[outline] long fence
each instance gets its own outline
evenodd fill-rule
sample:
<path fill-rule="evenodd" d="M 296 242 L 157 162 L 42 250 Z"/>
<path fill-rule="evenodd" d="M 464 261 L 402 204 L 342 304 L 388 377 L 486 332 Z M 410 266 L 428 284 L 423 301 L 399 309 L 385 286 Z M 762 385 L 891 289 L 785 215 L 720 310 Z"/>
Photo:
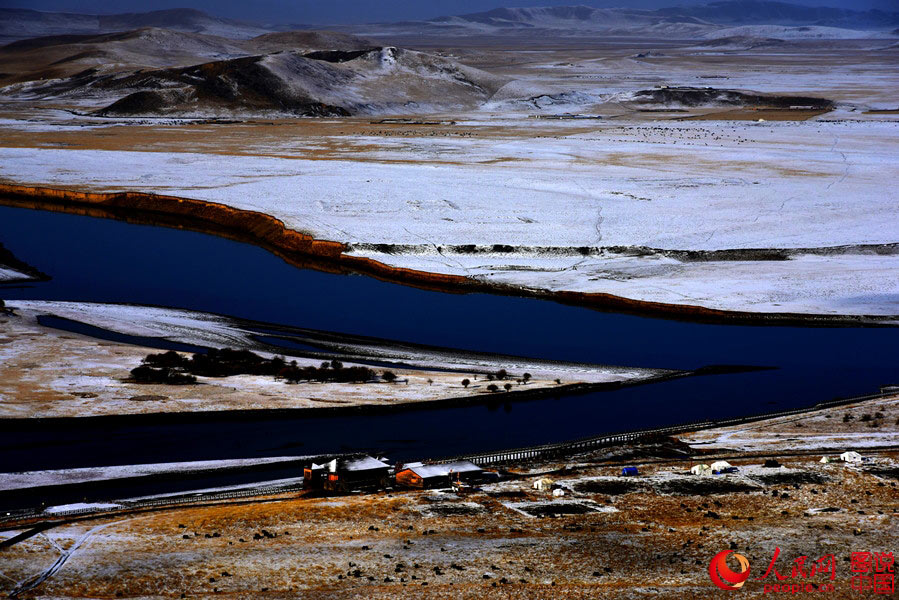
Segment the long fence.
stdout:
<path fill-rule="evenodd" d="M 466 460 L 482 466 L 495 465 L 523 460 L 557 458 L 573 455 L 604 447 L 615 446 L 623 443 L 642 440 L 660 435 L 668 435 L 743 424 L 774 418 L 798 415 L 818 410 L 852 404 L 868 400 L 895 396 L 899 391 L 893 390 L 864 396 L 823 402 L 807 407 L 783 411 L 762 413 L 729 419 L 708 420 L 650 429 L 644 429 L 590 437 L 564 442 L 484 453 L 471 454 L 434 460 L 430 462 L 442 463 L 460 460 Z"/>

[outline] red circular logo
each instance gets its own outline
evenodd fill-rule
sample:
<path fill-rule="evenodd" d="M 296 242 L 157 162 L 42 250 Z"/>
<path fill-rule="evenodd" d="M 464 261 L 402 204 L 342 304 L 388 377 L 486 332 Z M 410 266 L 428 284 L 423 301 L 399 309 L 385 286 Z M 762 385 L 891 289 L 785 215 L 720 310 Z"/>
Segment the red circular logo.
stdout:
<path fill-rule="evenodd" d="M 714 556 L 709 566 L 709 575 L 715 585 L 720 588 L 726 590 L 736 590 L 743 586 L 750 574 L 749 560 L 746 557 L 731 550 L 727 550 L 719 553 Z M 735 572 L 728 567 L 726 559 L 731 554 L 736 558 L 740 566 L 740 572 Z"/>

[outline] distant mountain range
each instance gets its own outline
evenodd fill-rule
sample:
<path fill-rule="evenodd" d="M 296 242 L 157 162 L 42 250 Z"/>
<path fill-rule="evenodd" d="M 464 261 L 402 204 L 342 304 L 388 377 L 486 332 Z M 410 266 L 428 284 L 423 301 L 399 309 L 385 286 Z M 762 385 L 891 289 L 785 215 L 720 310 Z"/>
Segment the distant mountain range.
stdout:
<path fill-rule="evenodd" d="M 96 15 L 44 12 L 26 9 L 0 8 L 0 40 L 11 40 L 43 36 L 70 35 L 94 35 L 119 32 L 148 27 L 155 27 L 184 32 L 213 35 L 235 39 L 246 39 L 270 32 L 271 28 L 212 16 L 195 9 L 175 9 L 154 11 L 143 13 L 131 13 L 107 15 Z"/>
<path fill-rule="evenodd" d="M 557 35 L 583 35 L 593 33 L 629 36 L 678 36 L 682 38 L 716 37 L 717 32 L 728 29 L 727 35 L 741 35 L 737 27 L 779 26 L 785 37 L 853 37 L 852 31 L 877 31 L 879 35 L 887 35 L 899 26 L 899 13 L 876 10 L 861 11 L 824 7 L 811 7 L 766 0 L 726 0 L 701 5 L 679 6 L 654 10 L 640 10 L 624 8 L 604 9 L 581 6 L 564 6 L 521 8 L 501 8 L 484 12 L 442 17 L 421 21 L 340 26 L 335 29 L 372 35 L 407 34 L 441 34 L 460 35 L 499 34 L 507 35 L 538 30 L 555 31 Z M 295 29 L 299 26 L 283 24 L 262 25 L 219 18 L 194 9 L 176 9 L 113 15 L 91 15 L 42 12 L 24 9 L 0 9 L 0 43 L 40 36 L 103 34 L 151 27 L 237 39 L 248 39 L 268 32 Z M 785 28 L 815 27 L 819 29 L 791 32 Z"/>
<path fill-rule="evenodd" d="M 426 21 L 432 23 L 457 23 L 466 22 L 504 28 L 556 27 L 561 25 L 580 26 L 587 24 L 599 26 L 618 25 L 629 22 L 735 25 L 772 25 L 819 26 L 864 29 L 889 29 L 899 25 L 899 12 L 886 12 L 878 10 L 859 11 L 826 7 L 810 7 L 780 2 L 760 0 L 730 0 L 690 6 L 679 6 L 654 10 L 639 10 L 622 8 L 604 9 L 581 6 L 564 6 L 525 8 L 500 8 L 484 12 L 453 16 L 440 17 Z"/>
<path fill-rule="evenodd" d="M 852 37 L 840 30 L 889 31 L 899 26 L 899 13 L 876 10 L 859 11 L 824 7 L 810 7 L 780 2 L 760 0 L 730 0 L 691 6 L 680 6 L 655 10 L 642 10 L 623 8 L 604 9 L 585 6 L 564 6 L 521 8 L 501 8 L 483 12 L 434 18 L 426 21 L 392 24 L 383 24 L 385 28 L 410 33 L 416 29 L 424 33 L 443 33 L 459 35 L 468 32 L 507 34 L 523 31 L 550 30 L 578 33 L 596 32 L 612 35 L 673 35 L 685 37 L 714 37 L 717 32 L 727 28 L 760 26 L 797 27 L 817 28 L 806 34 L 784 30 L 786 37 Z"/>

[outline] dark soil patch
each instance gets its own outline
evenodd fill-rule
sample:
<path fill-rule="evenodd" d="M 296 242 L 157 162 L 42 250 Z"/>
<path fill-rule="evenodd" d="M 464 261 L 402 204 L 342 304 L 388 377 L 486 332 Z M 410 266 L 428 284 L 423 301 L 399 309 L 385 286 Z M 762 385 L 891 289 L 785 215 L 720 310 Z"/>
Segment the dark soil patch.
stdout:
<path fill-rule="evenodd" d="M 311 52 L 303 55 L 306 58 L 335 63 L 340 63 L 349 61 L 374 51 L 379 51 L 381 48 L 369 48 L 371 49 L 355 50 L 350 51 L 340 50 L 324 50 Z"/>
<path fill-rule="evenodd" d="M 128 398 L 132 401 L 157 401 L 168 400 L 168 397 L 160 395 L 139 395 Z"/>
<path fill-rule="evenodd" d="M 735 90 L 708 88 L 680 87 L 666 87 L 640 91 L 635 94 L 635 99 L 639 102 L 646 102 L 666 104 L 676 104 L 691 107 L 715 105 L 734 106 L 746 106 L 772 108 L 788 108 L 797 106 L 812 109 L 829 109 L 833 107 L 833 101 L 823 98 L 800 96 L 787 96 L 752 93 L 746 93 Z"/>
<path fill-rule="evenodd" d="M 582 515 L 597 511 L 592 505 L 581 503 L 551 503 L 549 504 L 539 504 L 520 508 L 523 512 L 536 517 L 542 517 L 560 515 Z"/>
<path fill-rule="evenodd" d="M 756 486 L 734 479 L 703 478 L 697 479 L 670 480 L 654 484 L 654 489 L 660 493 L 682 495 L 700 495 L 727 494 L 754 491 L 759 490 Z"/>
<path fill-rule="evenodd" d="M 817 484 L 822 484 L 830 481 L 830 478 L 821 474 L 809 472 L 776 472 L 772 473 L 752 475 L 750 478 L 767 486 L 772 485 Z"/>
<path fill-rule="evenodd" d="M 872 469 L 868 469 L 867 472 L 875 476 L 899 480 L 899 468 L 876 468 Z"/>

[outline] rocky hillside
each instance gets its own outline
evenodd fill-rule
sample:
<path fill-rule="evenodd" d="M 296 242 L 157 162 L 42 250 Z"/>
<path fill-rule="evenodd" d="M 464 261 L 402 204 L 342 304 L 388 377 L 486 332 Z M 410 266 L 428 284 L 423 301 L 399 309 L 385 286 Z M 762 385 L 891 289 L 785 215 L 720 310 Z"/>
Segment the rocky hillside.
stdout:
<path fill-rule="evenodd" d="M 150 27 L 117 33 L 94 35 L 62 35 L 31 38 L 14 42 L 0 48 L 0 85 L 29 81 L 69 77 L 89 69 L 96 69 L 98 73 L 112 73 L 132 71 L 144 68 L 152 69 L 190 66 L 202 63 L 287 50 L 297 50 L 307 52 L 323 50 L 359 50 L 374 47 L 375 42 L 347 34 L 327 31 L 292 31 L 266 34 L 246 40 L 234 40 L 223 37 Z"/>
<path fill-rule="evenodd" d="M 362 50 L 293 50 L 204 63 L 192 66 L 109 74 L 93 69 L 62 79 L 9 86 L 4 91 L 21 98 L 43 99 L 63 97 L 86 105 L 101 106 L 96 113 L 103 116 L 228 116 L 273 115 L 310 116 L 430 112 L 452 108 L 473 108 L 485 102 L 505 83 L 504 79 L 441 57 L 393 47 L 376 47 Z"/>

